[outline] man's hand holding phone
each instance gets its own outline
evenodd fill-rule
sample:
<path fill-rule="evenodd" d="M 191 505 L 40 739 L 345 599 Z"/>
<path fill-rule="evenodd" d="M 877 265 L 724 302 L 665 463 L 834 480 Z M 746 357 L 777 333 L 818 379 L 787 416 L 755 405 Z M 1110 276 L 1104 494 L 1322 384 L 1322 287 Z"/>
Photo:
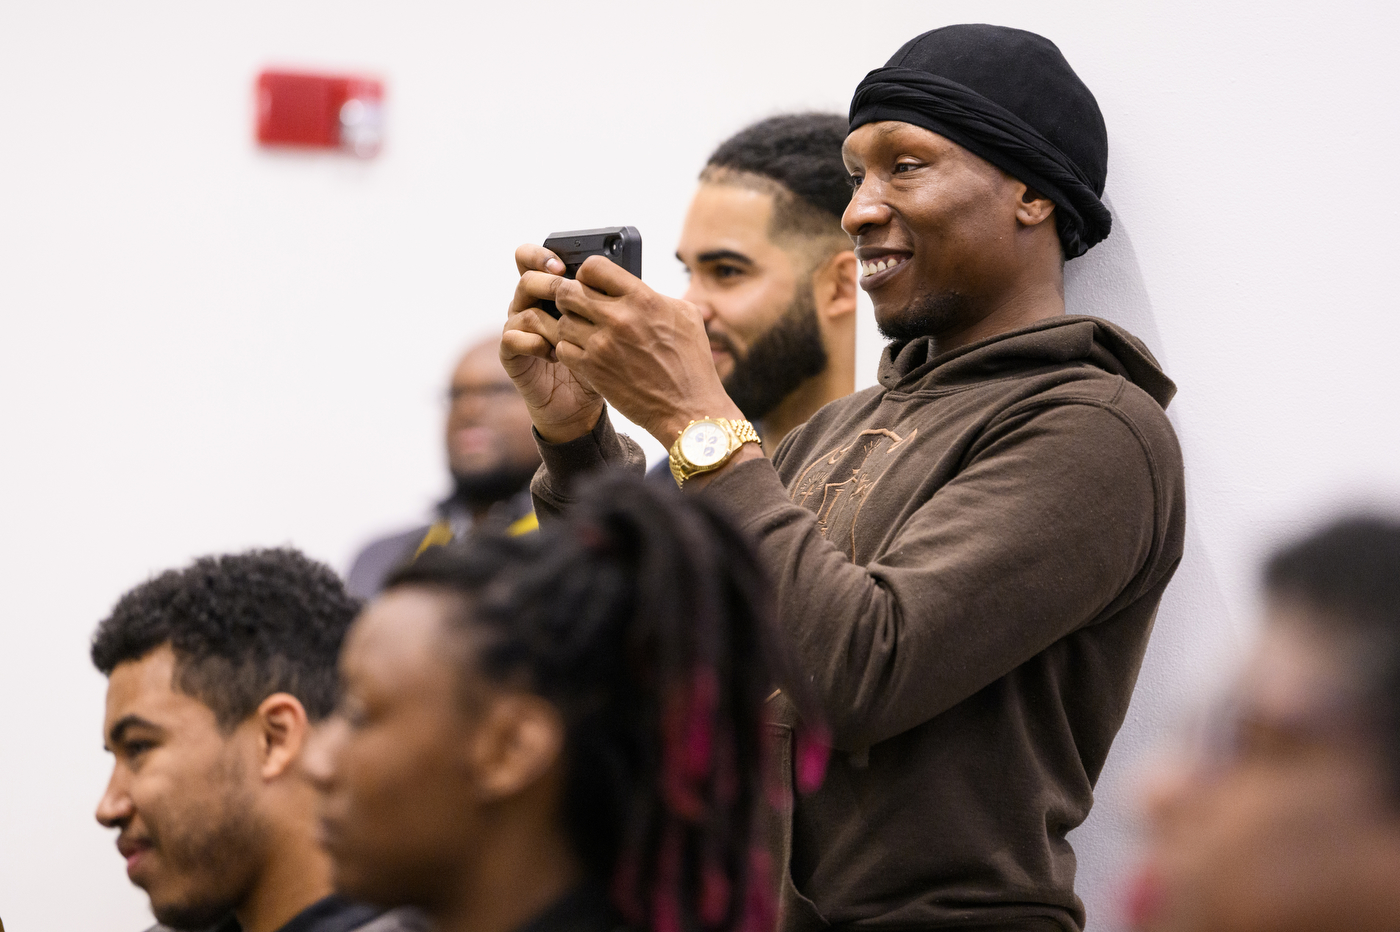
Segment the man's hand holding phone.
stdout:
<path fill-rule="evenodd" d="M 559 361 L 555 353 L 561 321 L 550 316 L 540 305 L 540 300 L 551 298 L 565 266 L 557 256 L 540 246 L 527 244 L 516 249 L 516 264 L 521 277 L 508 310 L 508 318 L 503 331 L 500 353 L 501 362 L 526 403 L 537 431 L 549 443 L 563 443 L 589 433 L 597 423 L 604 406 L 602 396 Z"/>
<path fill-rule="evenodd" d="M 579 266 L 574 281 L 561 276 L 564 264 L 544 247 L 525 245 L 515 251 L 520 277 L 502 343 L 502 360 L 526 400 L 541 436 L 554 443 L 581 437 L 595 426 L 602 411 L 602 398 L 668 448 L 691 421 L 705 416 L 743 420 L 743 415 L 725 392 L 714 367 L 700 309 L 687 302 L 659 295 L 635 276 L 599 255 L 587 259 Z M 553 299 L 562 316 L 552 320 L 538 304 Z"/>

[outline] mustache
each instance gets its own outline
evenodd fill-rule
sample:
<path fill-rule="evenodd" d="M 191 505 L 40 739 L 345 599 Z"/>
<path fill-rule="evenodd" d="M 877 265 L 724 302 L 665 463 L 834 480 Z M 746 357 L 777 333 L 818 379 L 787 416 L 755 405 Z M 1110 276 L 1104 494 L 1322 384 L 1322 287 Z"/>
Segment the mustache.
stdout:
<path fill-rule="evenodd" d="M 706 329 L 706 334 L 711 344 L 720 347 L 732 357 L 737 360 L 742 356 L 733 340 L 726 335 L 722 333 L 712 330 L 707 326 Z"/>
<path fill-rule="evenodd" d="M 154 839 L 148 834 L 143 835 L 124 830 L 119 833 L 116 843 L 118 850 L 125 858 L 140 849 L 155 847 Z"/>

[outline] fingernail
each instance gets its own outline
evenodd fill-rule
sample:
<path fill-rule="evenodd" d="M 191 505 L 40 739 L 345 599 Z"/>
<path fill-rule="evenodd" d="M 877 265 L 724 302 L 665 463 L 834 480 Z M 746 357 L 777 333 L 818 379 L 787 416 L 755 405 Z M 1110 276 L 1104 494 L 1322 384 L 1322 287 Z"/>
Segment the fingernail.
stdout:
<path fill-rule="evenodd" d="M 562 274 L 566 268 L 560 259 L 551 257 L 546 263 L 546 269 L 555 274 Z"/>

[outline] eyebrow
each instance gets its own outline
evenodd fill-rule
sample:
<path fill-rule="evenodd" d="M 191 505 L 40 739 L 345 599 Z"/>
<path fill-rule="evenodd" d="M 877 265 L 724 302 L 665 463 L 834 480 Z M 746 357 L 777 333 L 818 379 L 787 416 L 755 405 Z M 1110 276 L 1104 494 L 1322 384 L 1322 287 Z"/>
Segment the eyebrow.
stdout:
<path fill-rule="evenodd" d="M 137 715 L 129 714 L 114 723 L 108 733 L 108 740 L 105 745 L 106 749 L 110 750 L 111 746 L 119 743 L 124 739 L 126 732 L 133 728 L 144 727 L 160 732 L 161 728 L 156 724 Z"/>
<path fill-rule="evenodd" d="M 702 253 L 697 256 L 697 263 L 708 263 L 727 260 L 751 267 L 754 263 L 752 259 L 742 253 L 732 250 L 722 249 Z M 685 262 L 678 253 L 676 258 L 683 263 Z"/>
<path fill-rule="evenodd" d="M 882 143 L 891 137 L 900 133 L 902 128 L 898 121 L 894 121 L 889 125 L 877 126 L 874 131 L 874 142 Z M 841 152 L 844 161 L 848 152 L 848 141 L 843 141 Z"/>

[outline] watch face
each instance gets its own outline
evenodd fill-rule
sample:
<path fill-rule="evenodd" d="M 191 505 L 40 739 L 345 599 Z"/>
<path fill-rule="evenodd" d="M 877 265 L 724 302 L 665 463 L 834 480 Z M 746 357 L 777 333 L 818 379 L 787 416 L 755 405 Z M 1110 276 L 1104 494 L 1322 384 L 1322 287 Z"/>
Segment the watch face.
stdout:
<path fill-rule="evenodd" d="M 717 423 L 700 422 L 690 426 L 683 432 L 680 443 L 681 452 L 685 459 L 695 466 L 704 467 L 713 465 L 723 460 L 729 454 L 729 436 Z"/>

